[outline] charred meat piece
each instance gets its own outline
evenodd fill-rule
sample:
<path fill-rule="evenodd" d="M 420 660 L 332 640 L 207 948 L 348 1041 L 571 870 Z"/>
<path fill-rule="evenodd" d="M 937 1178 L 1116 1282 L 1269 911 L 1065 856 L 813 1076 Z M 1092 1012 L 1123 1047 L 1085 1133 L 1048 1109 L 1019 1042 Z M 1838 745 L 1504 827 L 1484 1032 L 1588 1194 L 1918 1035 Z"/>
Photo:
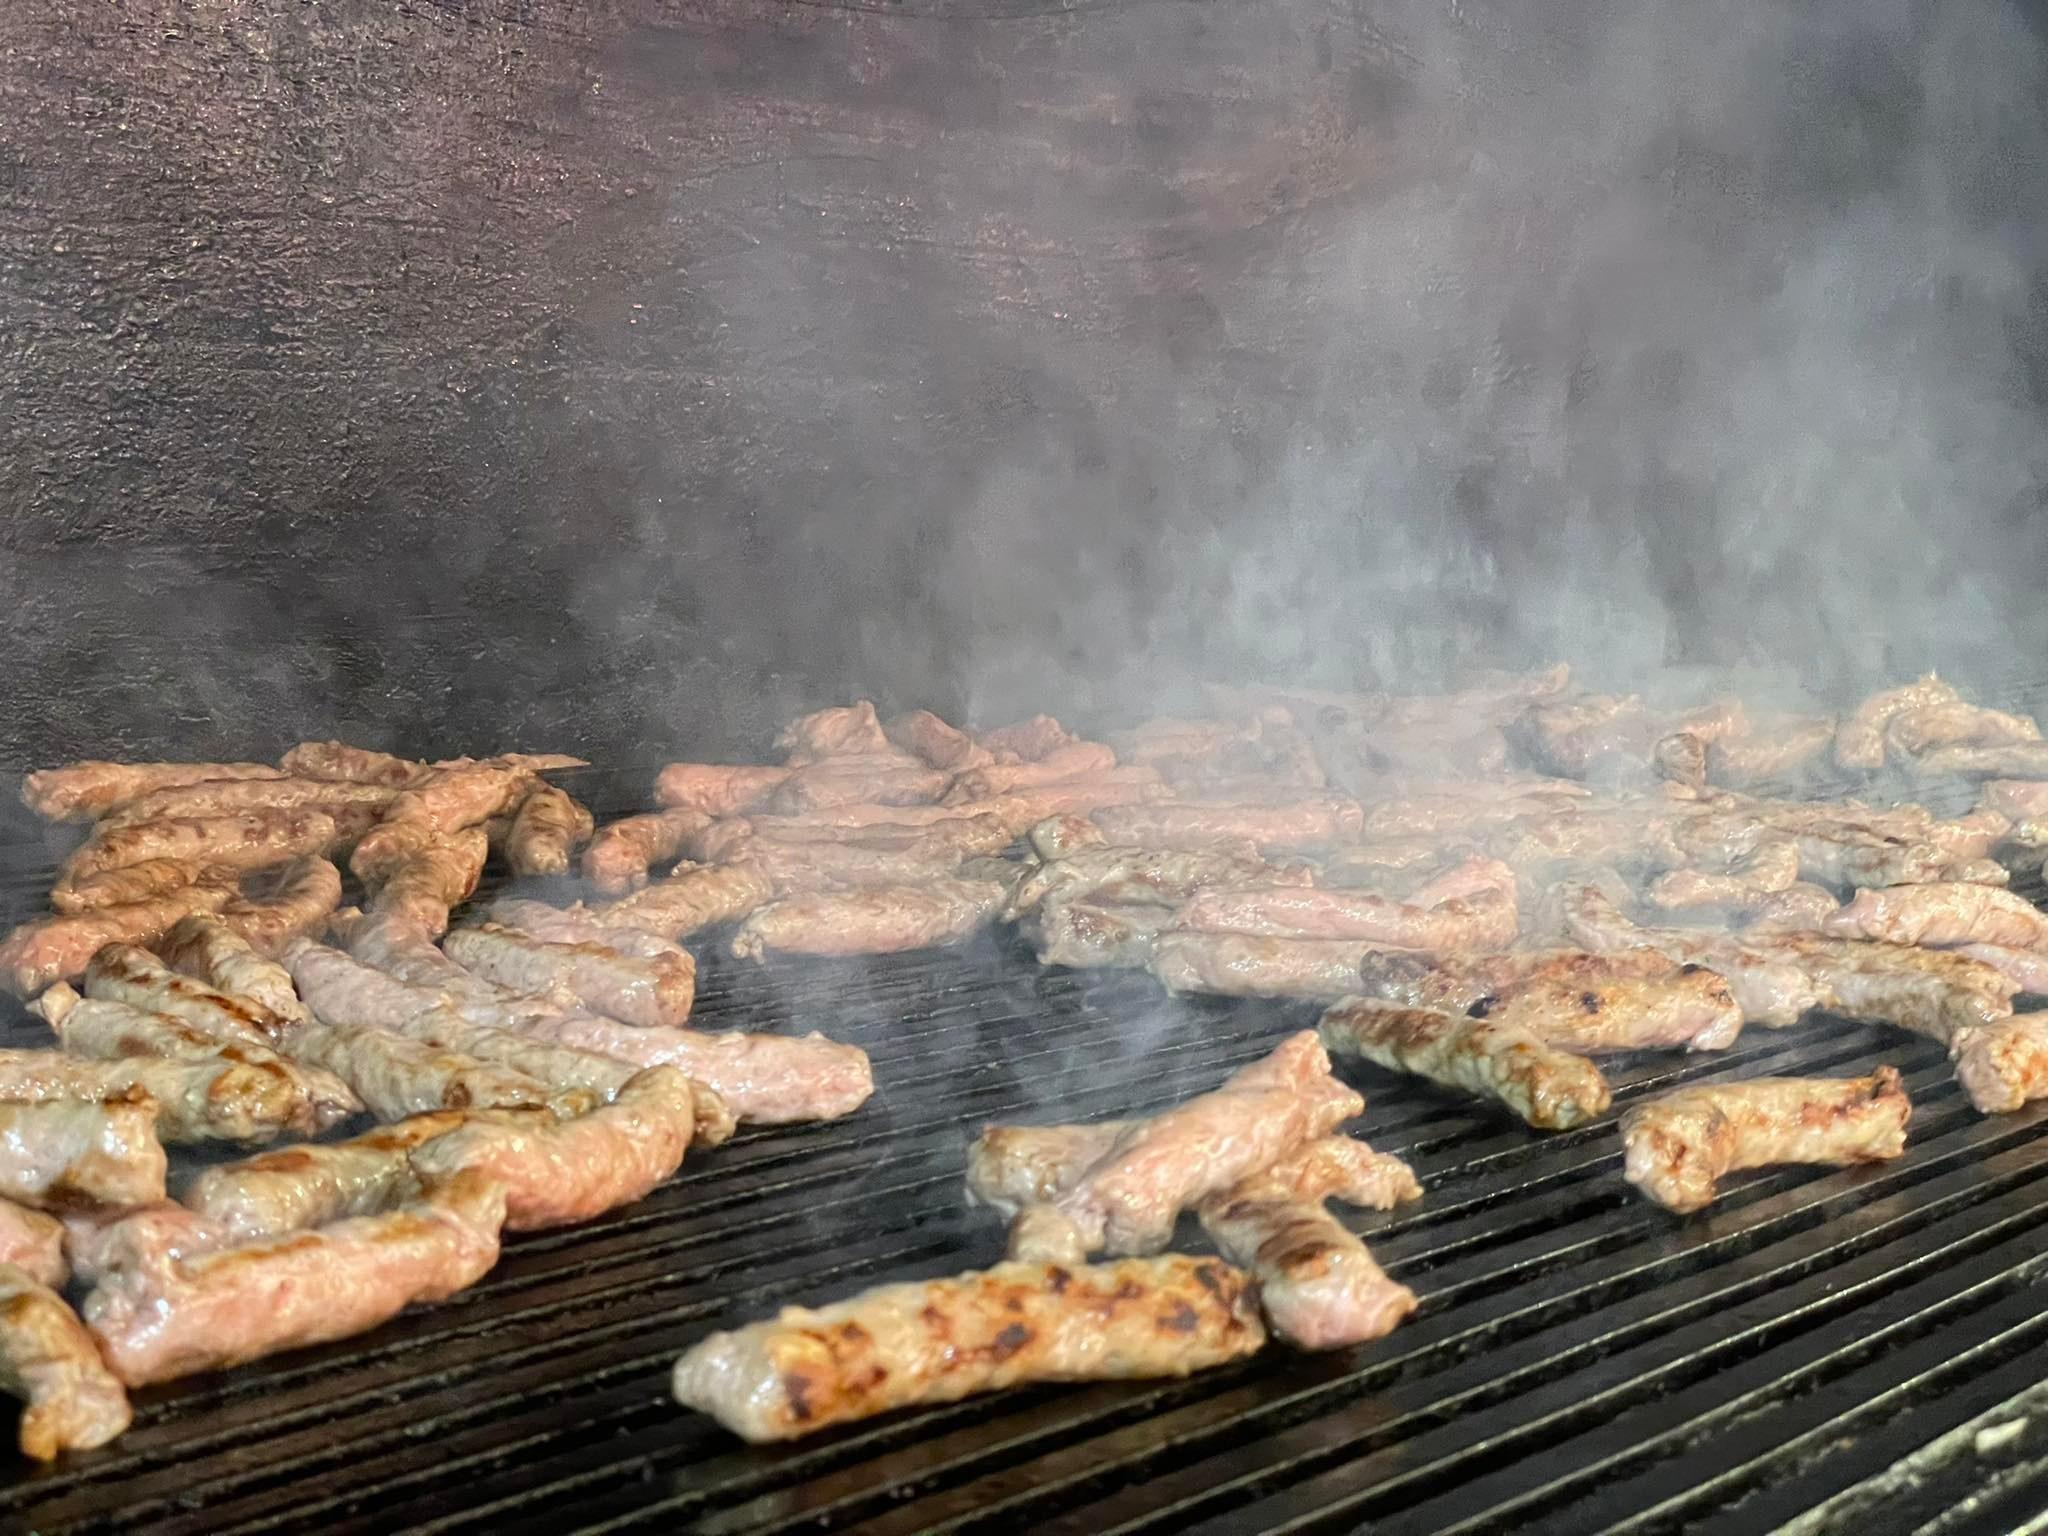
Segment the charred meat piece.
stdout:
<path fill-rule="evenodd" d="M 9 1200 L 0 1199 L 0 1264 L 18 1269 L 38 1284 L 60 1288 L 68 1277 L 64 1224 L 55 1218 Z"/>
<path fill-rule="evenodd" d="M 981 733 L 978 740 L 1000 762 L 1037 762 L 1078 739 L 1054 718 L 1041 714 L 1013 724 Z"/>
<path fill-rule="evenodd" d="M 673 763 L 660 770 L 655 787 L 655 797 L 664 807 L 697 810 L 715 817 L 732 816 L 760 806 L 795 770 L 786 767 Z"/>
<path fill-rule="evenodd" d="M 1861 892 L 1828 919 L 1821 930 L 1833 937 L 1879 939 L 1899 944 L 1947 947 L 1983 943 L 2048 952 L 2048 917 L 2024 898 L 2001 888 L 1977 884 L 1935 882 Z"/>
<path fill-rule="evenodd" d="M 97 1104 L 134 1090 L 148 1095 L 155 1105 L 157 1134 L 166 1142 L 184 1143 L 208 1141 L 261 1142 L 272 1140 L 286 1130 L 311 1131 L 317 1118 L 302 1077 L 280 1063 L 232 1060 L 223 1056 L 194 1058 L 128 1056 L 105 1060 L 80 1058 L 57 1050 L 0 1049 L 0 1098 L 29 1103 L 72 1098 Z"/>
<path fill-rule="evenodd" d="M 1415 1075 L 1501 1103 L 1538 1129 L 1565 1130 L 1606 1113 L 1612 1092 L 1594 1064 L 1517 1024 L 1351 997 L 1326 1010 L 1318 1028 L 1328 1048 L 1339 1054 L 1357 1055 L 1388 1069 Z"/>
<path fill-rule="evenodd" d="M 62 1212 L 83 1207 L 140 1205 L 164 1199 L 167 1161 L 156 1131 L 158 1107 L 145 1091 L 131 1090 L 110 1094 L 96 1101 L 72 1096 L 36 1101 L 0 1101 L 0 1197 L 28 1206 Z"/>
<path fill-rule="evenodd" d="M 1305 1031 L 1286 1040 L 1267 1057 L 1235 1072 L 1220 1088 L 1146 1120 L 1126 1122 L 1115 1144 L 1050 1205 L 1064 1227 L 1070 1228 L 1082 1252 L 1157 1253 L 1166 1246 L 1179 1213 L 1274 1162 L 1299 1143 L 1326 1135 L 1363 1109 L 1363 1100 L 1331 1076 L 1327 1054 L 1313 1034 Z M 1021 1227 L 1012 1233 L 1014 1257 L 1032 1257 Z"/>
<path fill-rule="evenodd" d="M 282 778 L 281 770 L 257 763 L 159 763 L 129 764 L 90 760 L 27 774 L 22 786 L 22 801 L 39 816 L 58 821 L 94 820 L 152 790 L 213 780 Z"/>
<path fill-rule="evenodd" d="M 1154 942 L 1152 973 L 1171 993 L 1194 992 L 1234 996 L 1333 1000 L 1359 991 L 1359 965 L 1378 946 L 1368 941 L 1261 937 L 1241 934 L 1191 932 L 1177 929 L 1161 933 Z"/>
<path fill-rule="evenodd" d="M 56 911 L 67 914 L 91 911 L 101 907 L 147 901 L 199 882 L 231 887 L 236 876 L 233 870 L 213 868 L 193 859 L 153 858 L 131 865 L 74 878 L 62 876 L 50 892 L 50 903 Z"/>
<path fill-rule="evenodd" d="M 1144 968 L 1152 964 L 1158 936 L 1175 921 L 1171 907 L 1102 903 L 1086 897 L 1070 899 L 1062 892 L 1041 901 L 1026 917 L 1022 930 L 1036 950 L 1039 964 L 1081 968 L 1113 967 Z"/>
<path fill-rule="evenodd" d="M 173 818 L 103 827 L 65 861 L 60 879 L 73 884 L 85 877 L 150 860 L 173 859 L 238 871 L 256 869 L 304 854 L 323 854 L 337 841 L 337 825 L 333 817 L 319 810 L 250 811 L 226 816 Z"/>
<path fill-rule="evenodd" d="M 1841 1165 L 1892 1159 L 1903 1153 L 1910 1104 L 1895 1069 L 1885 1066 L 1860 1079 L 1770 1078 L 1683 1088 L 1629 1109 L 1619 1123 L 1625 1146 L 1625 1178 L 1651 1199 L 1679 1213 L 1700 1210 L 1713 1202 L 1717 1180 L 1728 1172 L 1786 1163 Z"/>
<path fill-rule="evenodd" d="M 556 786 L 538 783 L 520 802 L 506 838 L 506 861 L 514 874 L 525 876 L 559 875 L 568 873 L 574 852 L 593 835 L 594 819 L 588 809 Z"/>
<path fill-rule="evenodd" d="M 729 949 L 736 958 L 763 959 L 768 951 L 818 955 L 843 955 L 899 952 L 962 942 L 989 924 L 1008 895 L 1000 884 L 937 878 L 918 885 L 875 884 L 842 893 L 790 897 L 755 910 L 736 930 Z"/>
<path fill-rule="evenodd" d="M 339 869 L 324 857 L 309 854 L 256 878 L 264 884 L 264 894 L 236 896 L 219 909 L 216 919 L 263 955 L 276 956 L 291 939 L 320 931 L 341 901 L 342 881 Z"/>
<path fill-rule="evenodd" d="M 601 893 L 621 895 L 647 885 L 650 865 L 679 858 L 686 840 L 708 828 L 712 819 L 702 811 L 673 809 L 662 812 L 624 818 L 599 829 L 582 854 L 582 873 Z"/>
<path fill-rule="evenodd" d="M 208 983 L 220 991 L 264 1009 L 281 1019 L 299 1023 L 307 1016 L 286 968 L 257 949 L 247 938 L 214 915 L 200 914 L 181 920 L 167 932 L 160 944 L 160 954 L 175 968 Z"/>
<path fill-rule="evenodd" d="M 907 805 L 927 804 L 938 801 L 952 781 L 950 773 L 921 766 L 897 766 L 888 760 L 854 757 L 830 759 L 795 771 L 768 795 L 766 806 L 772 811 L 785 814 L 807 813 L 835 807 L 864 804 Z"/>
<path fill-rule="evenodd" d="M 1841 768 L 1860 771 L 1875 771 L 1885 764 L 1885 730 L 1895 716 L 1909 710 L 1959 701 L 1955 689 L 1932 674 L 1916 682 L 1876 693 L 1867 698 L 1838 728 L 1834 749 L 1834 759 Z"/>
<path fill-rule="evenodd" d="M 476 1282 L 496 1261 L 505 1206 L 504 1190 L 482 1173 L 461 1173 L 427 1188 L 419 1199 L 391 1211 L 216 1252 L 115 1268 L 105 1275 L 83 1304 L 86 1322 L 117 1377 L 134 1387 L 246 1362 L 286 1349 L 345 1338 L 377 1326 L 411 1303 L 440 1301 Z"/>
<path fill-rule="evenodd" d="M 0 1389 L 26 1404 L 20 1420 L 19 1445 L 25 1456 L 47 1462 L 66 1449 L 94 1449 L 115 1439 L 130 1425 L 132 1414 L 120 1382 L 106 1368 L 90 1335 L 61 1297 L 14 1264 L 0 1263 Z"/>
<path fill-rule="evenodd" d="M 1275 937 L 1357 941 L 1430 952 L 1486 951 L 1512 944 L 1519 927 L 1515 892 L 1491 889 L 1424 907 L 1392 901 L 1368 892 L 1270 885 L 1201 891 L 1178 911 L 1179 926 L 1190 931 Z"/>
<path fill-rule="evenodd" d="M 1075 741 L 1057 748 L 1039 759 L 1014 763 L 995 763 L 959 773 L 946 793 L 945 803 L 958 804 L 1099 775 L 1117 766 L 1115 753 L 1103 743 Z"/>
<path fill-rule="evenodd" d="M 413 1166 L 431 1179 L 470 1170 L 483 1174 L 505 1190 L 505 1229 L 516 1231 L 542 1230 L 581 1223 L 642 1198 L 677 1171 L 693 1138 L 695 1103 L 689 1078 L 673 1067 L 656 1067 L 636 1074 L 608 1104 L 559 1123 L 544 1116 L 484 1112 L 471 1115 L 461 1127 L 424 1143 L 412 1155 Z"/>
<path fill-rule="evenodd" d="M 431 938 L 447 930 L 450 909 L 464 901 L 475 890 L 488 856 L 488 836 L 480 826 L 450 834 L 447 840 L 430 843 L 389 866 L 386 876 L 369 900 L 369 912 L 408 924 Z"/>
<path fill-rule="evenodd" d="M 1284 870 L 1262 860 L 1214 850 L 1187 850 L 1105 846 L 1078 850 L 1040 865 L 1023 879 L 1012 898 L 1008 915 L 1014 916 L 1030 910 L 1049 895 L 1121 905 L 1140 904 L 1174 908 L 1206 886 L 1308 885 L 1311 877 L 1307 869 Z"/>
<path fill-rule="evenodd" d="M 888 752 L 891 746 L 871 701 L 861 700 L 849 706 L 824 709 L 796 718 L 778 735 L 773 746 L 794 767 L 838 756 Z"/>
<path fill-rule="evenodd" d="M 246 1243 L 390 1209 L 416 1191 L 409 1156 L 416 1148 L 465 1124 L 466 1111 L 438 1111 L 401 1120 L 343 1142 L 289 1146 L 202 1171 L 181 1196 L 185 1206 L 219 1228 L 225 1240 L 210 1246 Z"/>
<path fill-rule="evenodd" d="M 1217 844 L 1248 841 L 1262 848 L 1286 851 L 1310 851 L 1359 840 L 1364 815 L 1356 801 L 1327 795 L 1274 805 L 1193 804 L 1162 802 L 1104 808 L 1093 816 L 1111 843 L 1121 846 L 1208 848 Z"/>
<path fill-rule="evenodd" d="M 637 1025 L 676 1025 L 688 1017 L 694 998 L 695 964 L 685 952 L 650 960 L 623 954 L 596 944 L 548 943 L 509 927 L 489 923 L 452 930 L 442 943 L 447 956 L 473 973 L 520 993 L 564 992 L 594 1011 Z"/>
<path fill-rule="evenodd" d="M 434 771 L 428 764 L 400 758 L 391 754 L 330 740 L 321 742 L 302 742 L 285 753 L 279 764 L 287 774 L 307 778 L 405 789 L 425 780 Z"/>
<path fill-rule="evenodd" d="M 591 912 L 591 920 L 603 927 L 642 931 L 674 940 L 716 924 L 739 920 L 773 898 L 774 886 L 766 871 L 756 864 L 744 861 L 722 866 L 679 867 L 669 878 L 654 882 L 639 892 Z"/>
<path fill-rule="evenodd" d="M 885 723 L 883 729 L 887 740 L 897 748 L 914 756 L 932 768 L 958 773 L 986 766 L 994 761 L 993 754 L 965 732 L 957 729 L 930 711 L 918 710 L 898 715 Z"/>
<path fill-rule="evenodd" d="M 679 1403 L 706 1413 L 746 1440 L 761 1442 L 791 1439 L 824 1427 L 910 1406 L 951 1401 L 1024 1383 L 1175 1377 L 1252 1354 L 1265 1343 L 1253 1288 L 1245 1274 L 1217 1260 L 1169 1255 L 1093 1266 L 1009 1263 L 947 1279 L 883 1286 L 818 1311 L 788 1307 L 774 1319 L 705 1338 L 677 1360 L 672 1388 Z"/>

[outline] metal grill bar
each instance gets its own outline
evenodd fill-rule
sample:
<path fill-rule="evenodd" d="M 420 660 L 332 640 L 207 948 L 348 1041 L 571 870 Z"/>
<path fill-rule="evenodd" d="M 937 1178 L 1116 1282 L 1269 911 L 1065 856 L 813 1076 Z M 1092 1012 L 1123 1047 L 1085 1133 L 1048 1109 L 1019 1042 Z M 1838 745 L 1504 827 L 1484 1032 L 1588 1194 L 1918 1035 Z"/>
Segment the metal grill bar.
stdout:
<path fill-rule="evenodd" d="M 49 1532 L 505 1531 L 962 1532 L 1038 1528 L 1050 1533 L 1545 1529 L 1657 1531 L 1857 1518 L 1857 1495 L 1890 1467 L 2033 1392 L 2048 1345 L 2041 1277 L 2048 1266 L 2048 1109 L 1986 1120 L 1969 1109 L 1932 1044 L 1837 1022 L 1750 1033 L 1729 1054 L 1627 1058 L 1611 1071 L 1618 1106 L 1674 1085 L 1768 1072 L 1856 1073 L 1887 1059 L 1906 1071 L 1917 1111 L 1906 1157 L 1868 1170 L 1786 1169 L 1736 1177 L 1711 1213 L 1680 1223 L 1623 1186 L 1611 1122 L 1542 1138 L 1458 1100 L 1368 1068 L 1346 1069 L 1368 1096 L 1367 1136 L 1414 1161 L 1429 1193 L 1420 1207 L 1351 1218 L 1389 1269 L 1422 1296 L 1420 1316 L 1362 1351 L 1307 1358 L 1279 1350 L 1187 1381 L 1017 1392 L 853 1426 L 788 1447 L 748 1449 L 665 1399 L 673 1357 L 710 1329 L 881 1282 L 973 1268 L 999 1256 L 1000 1232 L 961 1209 L 962 1150 L 972 1129 L 993 1118 L 1088 1118 L 1156 1109 L 1206 1087 L 1314 1016 L 1302 1006 L 1166 999 L 1143 977 L 1045 972 L 1014 947 L 993 943 L 960 954 L 750 969 L 707 960 L 699 998 L 706 1025 L 824 1030 L 870 1049 L 880 1089 L 863 1112 L 837 1125 L 747 1131 L 637 1206 L 579 1230 L 509 1240 L 503 1264 L 471 1292 L 354 1341 L 139 1394 L 137 1428 L 110 1449 L 0 1486 L 0 1523 Z M 1919 1483 L 1916 1519 L 1946 1534 L 1985 1486 L 1972 1457 L 1949 1454 Z M 2048 1442 L 2019 1443 L 1990 1491 L 2013 1510 L 2042 1489 Z"/>

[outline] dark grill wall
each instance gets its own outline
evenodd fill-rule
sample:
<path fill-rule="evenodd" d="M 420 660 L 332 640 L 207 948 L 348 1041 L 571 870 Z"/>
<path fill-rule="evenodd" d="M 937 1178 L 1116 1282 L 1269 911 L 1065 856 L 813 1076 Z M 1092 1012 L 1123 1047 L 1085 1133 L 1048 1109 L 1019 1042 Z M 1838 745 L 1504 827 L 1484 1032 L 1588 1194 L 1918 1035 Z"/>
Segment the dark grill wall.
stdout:
<path fill-rule="evenodd" d="M 1598 630 L 1656 661 L 1805 658 L 1822 683 L 1861 662 L 1967 661 L 2038 634 L 2039 484 L 2022 472 L 1935 508 L 1943 557 L 1914 557 L 1913 601 L 1964 581 L 1969 623 L 1877 642 L 1813 608 L 1815 574 L 1859 538 L 1852 509 L 1761 574 L 1729 565 L 1753 508 L 1688 451 L 1745 360 L 1694 346 L 1767 305 L 1829 218 L 1911 183 L 1931 142 L 1937 171 L 1971 166 L 1953 217 L 2013 253 L 2021 276 L 1995 299 L 1909 282 L 1908 316 L 2028 410 L 2039 340 L 2037 123 L 1994 95 L 1976 127 L 1929 135 L 1922 11 L 1741 7 L 1768 43 L 1712 111 L 1684 104 L 1685 69 L 1648 48 L 1651 113 L 1618 141 L 1606 53 L 1633 7 L 1260 0 L 826 4 L 133 0 L 0 8 L 0 508 L 2 766 L 88 753 L 265 751 L 307 732 L 453 750 L 520 739 L 624 756 L 685 739 L 704 750 L 746 747 L 796 705 L 859 691 L 989 715 L 1078 699 L 1125 707 L 1171 676 L 1247 668 L 1340 675 L 1362 661 L 1426 669 L 1477 640 L 1545 649 Z M 1731 15 L 1698 6 L 1670 44 L 1725 47 Z M 1981 13 L 1998 56 L 2038 45 L 2019 20 Z M 1669 599 L 1677 618 L 1645 629 L 1628 616 Z M 1563 171 L 1544 157 L 1582 138 L 1586 160 Z"/>

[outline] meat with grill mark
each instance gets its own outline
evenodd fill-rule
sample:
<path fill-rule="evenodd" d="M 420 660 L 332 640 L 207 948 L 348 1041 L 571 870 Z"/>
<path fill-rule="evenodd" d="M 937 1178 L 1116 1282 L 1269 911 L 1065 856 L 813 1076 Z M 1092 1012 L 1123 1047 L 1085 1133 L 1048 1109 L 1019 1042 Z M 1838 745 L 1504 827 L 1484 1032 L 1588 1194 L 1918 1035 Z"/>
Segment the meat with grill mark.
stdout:
<path fill-rule="evenodd" d="M 35 1208 L 63 1212 L 98 1206 L 124 1207 L 164 1200 L 167 1160 L 157 1133 L 158 1105 L 145 1091 L 132 1089 L 112 1092 L 96 1100 L 72 1095 L 38 1100 L 0 1102 L 0 1197 Z"/>
<path fill-rule="evenodd" d="M 370 913 L 404 922 L 431 938 L 447 930 L 451 910 L 475 891 L 488 857 L 488 835 L 482 827 L 471 827 L 427 843 L 382 868 L 383 874 L 367 905 Z"/>
<path fill-rule="evenodd" d="M 431 776 L 433 768 L 427 764 L 333 740 L 300 742 L 284 754 L 279 765 L 287 774 L 314 779 L 400 789 L 409 788 Z"/>
<path fill-rule="evenodd" d="M 201 1171 L 181 1194 L 182 1203 L 222 1232 L 226 1243 L 246 1243 L 382 1211 L 402 1203 L 418 1190 L 409 1155 L 423 1144 L 466 1123 L 467 1111 L 443 1110 L 407 1117 L 345 1141 L 284 1147 Z"/>
<path fill-rule="evenodd" d="M 1009 893 L 998 883 L 936 878 L 919 885 L 876 884 L 843 892 L 793 896 L 757 909 L 746 918 L 729 943 L 734 957 L 762 960 L 769 951 L 815 955 L 844 955 L 897 952 L 960 943 L 988 925 Z"/>
<path fill-rule="evenodd" d="M 282 770 L 258 763 L 120 763 L 88 759 L 58 768 L 31 772 L 25 776 L 21 793 L 24 804 L 42 818 L 60 821 L 94 820 L 152 790 L 213 780 L 282 778 Z"/>
<path fill-rule="evenodd" d="M 538 782 L 519 804 L 505 839 L 507 865 L 516 876 L 545 876 L 567 874 L 576 850 L 589 840 L 595 827 L 590 811 L 558 787 Z"/>
<path fill-rule="evenodd" d="M 652 959 L 623 954 L 595 943 L 551 943 L 502 925 L 487 923 L 453 930 L 441 945 L 449 958 L 473 973 L 522 994 L 557 993 L 568 996 L 589 1009 L 636 1025 L 677 1025 L 689 1016 L 695 992 L 695 962 L 682 950 Z"/>
<path fill-rule="evenodd" d="M 1190 931 L 1286 938 L 1354 940 L 1392 947 L 1435 952 L 1486 951 L 1512 944 L 1520 925 L 1514 891 L 1486 888 L 1468 896 L 1449 898 L 1427 907 L 1389 900 L 1369 892 L 1269 885 L 1200 891 L 1178 910 L 1178 926 Z"/>
<path fill-rule="evenodd" d="M 181 817 L 102 827 L 64 862 L 59 883 L 74 885 L 83 878 L 150 860 L 171 859 L 190 861 L 203 866 L 239 871 L 257 869 L 301 855 L 327 853 L 339 836 L 336 820 L 324 811 L 302 809 L 260 810 L 217 816 Z"/>
<path fill-rule="evenodd" d="M 245 936 L 212 914 L 198 914 L 181 920 L 166 933 L 158 950 L 170 965 L 213 986 L 216 990 L 268 1011 L 279 1019 L 301 1023 L 307 1016 L 287 971 L 278 961 L 259 951 Z"/>
<path fill-rule="evenodd" d="M 1204 933 L 1170 929 L 1159 934 L 1153 945 L 1152 974 L 1171 992 L 1323 1000 L 1334 1000 L 1359 991 L 1359 965 L 1381 947 L 1370 941 L 1263 937 L 1228 933 Z"/>

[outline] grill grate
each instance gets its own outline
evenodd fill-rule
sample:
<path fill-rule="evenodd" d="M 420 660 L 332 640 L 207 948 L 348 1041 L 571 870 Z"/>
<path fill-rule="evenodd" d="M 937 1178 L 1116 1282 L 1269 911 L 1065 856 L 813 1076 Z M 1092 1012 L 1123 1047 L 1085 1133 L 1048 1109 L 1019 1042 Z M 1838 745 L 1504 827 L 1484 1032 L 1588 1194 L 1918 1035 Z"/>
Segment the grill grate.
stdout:
<path fill-rule="evenodd" d="M 2036 1427 L 2048 1330 L 2048 1108 L 1988 1120 L 1972 1112 L 1931 1043 L 1829 1020 L 1780 1034 L 1756 1029 L 1724 1055 L 1623 1057 L 1610 1071 L 1619 1105 L 1677 1083 L 1774 1072 L 1860 1073 L 1887 1059 L 1904 1070 L 1917 1107 L 1907 1156 L 1870 1170 L 1788 1169 L 1734 1177 L 1710 1213 L 1680 1223 L 1622 1185 L 1612 1121 L 1545 1138 L 1369 1067 L 1344 1068 L 1368 1097 L 1367 1136 L 1416 1163 L 1427 1198 L 1399 1212 L 1349 1214 L 1388 1269 L 1422 1297 L 1421 1313 L 1387 1340 L 1354 1352 L 1310 1358 L 1279 1350 L 1182 1382 L 1029 1390 L 858 1424 L 787 1447 L 748 1449 L 666 1400 L 668 1365 L 705 1331 L 882 1282 L 974 1268 L 1000 1256 L 996 1224 L 961 1209 L 962 1152 L 970 1131 L 989 1118 L 1088 1118 L 1156 1109 L 1209 1086 L 1315 1016 L 1308 1007 L 1165 997 L 1141 976 L 1044 971 L 1006 940 L 956 953 L 751 969 L 705 956 L 698 1017 L 708 1026 L 823 1030 L 872 1052 L 879 1091 L 862 1113 L 835 1125 L 746 1131 L 637 1206 L 579 1230 L 509 1239 L 502 1264 L 473 1291 L 357 1340 L 138 1394 L 136 1428 L 107 1450 L 40 1472 L 15 1467 L 0 1490 L 0 1527 L 66 1534 L 136 1528 L 165 1533 L 622 1531 L 1175 1533 L 1541 1530 L 1844 1530 L 1871 1524 L 1942 1534 L 2014 1529 L 2048 1500 L 2048 1434 Z"/>

